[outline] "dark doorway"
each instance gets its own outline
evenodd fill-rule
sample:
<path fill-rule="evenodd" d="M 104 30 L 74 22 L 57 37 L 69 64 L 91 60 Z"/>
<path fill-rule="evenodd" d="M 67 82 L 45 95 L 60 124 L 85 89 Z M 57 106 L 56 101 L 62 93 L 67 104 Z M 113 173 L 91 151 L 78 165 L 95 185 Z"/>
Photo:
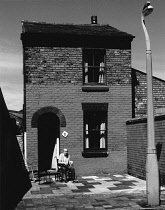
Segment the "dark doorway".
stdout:
<path fill-rule="evenodd" d="M 54 148 L 56 143 L 56 139 L 59 138 L 60 128 L 60 122 L 58 116 L 50 112 L 46 113 L 45 113 L 40 116 L 38 122 L 38 167 L 39 171 L 43 171 L 51 168 L 51 165 Z"/>

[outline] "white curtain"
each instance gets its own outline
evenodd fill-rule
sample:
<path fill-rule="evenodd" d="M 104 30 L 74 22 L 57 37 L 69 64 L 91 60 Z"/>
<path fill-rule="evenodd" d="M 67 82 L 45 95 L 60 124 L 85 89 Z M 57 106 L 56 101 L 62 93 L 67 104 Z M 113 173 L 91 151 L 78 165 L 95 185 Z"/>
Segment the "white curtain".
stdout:
<path fill-rule="evenodd" d="M 105 137 L 101 137 L 100 140 L 100 148 L 105 148 Z M 100 130 L 100 134 L 102 134 L 100 135 L 105 134 L 105 123 L 101 123 Z"/>
<path fill-rule="evenodd" d="M 59 138 L 57 138 L 56 141 L 56 148 L 57 146 L 56 152 L 56 156 L 58 160 L 59 158 Z"/>
<path fill-rule="evenodd" d="M 52 169 L 56 169 L 57 170 L 58 169 L 57 164 L 57 141 L 54 148 L 52 159 L 51 168 Z"/>
<path fill-rule="evenodd" d="M 99 83 L 104 83 L 104 62 L 101 62 L 100 64 L 99 77 Z"/>
<path fill-rule="evenodd" d="M 85 83 L 88 83 L 88 73 L 87 75 L 88 71 L 88 63 L 85 63 Z"/>
<path fill-rule="evenodd" d="M 51 169 L 59 170 L 58 169 L 57 162 L 57 158 L 55 157 L 53 157 L 52 160 Z"/>
<path fill-rule="evenodd" d="M 56 141 L 53 154 L 53 157 L 57 157 L 55 158 L 59 159 L 59 138 L 57 138 Z"/>
<path fill-rule="evenodd" d="M 89 148 L 89 138 L 87 136 L 85 139 L 85 148 Z M 88 135 L 88 125 L 87 123 L 85 127 L 86 131 L 86 135 Z"/>

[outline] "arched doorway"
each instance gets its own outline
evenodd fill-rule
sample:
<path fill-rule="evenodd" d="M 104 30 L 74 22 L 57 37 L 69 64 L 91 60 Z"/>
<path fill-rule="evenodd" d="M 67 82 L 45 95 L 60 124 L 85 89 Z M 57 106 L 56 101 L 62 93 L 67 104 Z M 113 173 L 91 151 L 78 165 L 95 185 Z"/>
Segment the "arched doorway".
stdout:
<path fill-rule="evenodd" d="M 38 167 L 40 171 L 43 171 L 51 168 L 51 166 L 52 158 L 56 142 L 60 135 L 60 121 L 56 114 L 55 114 L 51 112 L 46 112 L 41 115 L 38 120 Z"/>

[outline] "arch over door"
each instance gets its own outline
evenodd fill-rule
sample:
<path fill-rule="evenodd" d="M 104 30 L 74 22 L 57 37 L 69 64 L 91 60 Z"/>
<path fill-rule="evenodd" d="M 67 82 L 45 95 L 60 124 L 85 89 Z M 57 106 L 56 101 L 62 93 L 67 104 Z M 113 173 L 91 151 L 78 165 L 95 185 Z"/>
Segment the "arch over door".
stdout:
<path fill-rule="evenodd" d="M 60 135 L 60 121 L 57 115 L 53 113 L 49 112 L 42 114 L 38 119 L 38 167 L 40 171 L 43 171 L 51 168 L 51 163 L 54 150 L 57 139 Z"/>
<path fill-rule="evenodd" d="M 55 107 L 51 106 L 45 106 L 47 107 L 43 107 L 41 108 L 33 114 L 32 118 L 31 123 L 32 128 L 37 128 L 38 126 L 38 120 L 39 118 L 42 114 L 50 112 L 53 113 L 58 116 L 58 117 L 60 121 L 60 127 L 66 127 L 66 120 L 64 115 L 61 111 L 61 110 Z"/>

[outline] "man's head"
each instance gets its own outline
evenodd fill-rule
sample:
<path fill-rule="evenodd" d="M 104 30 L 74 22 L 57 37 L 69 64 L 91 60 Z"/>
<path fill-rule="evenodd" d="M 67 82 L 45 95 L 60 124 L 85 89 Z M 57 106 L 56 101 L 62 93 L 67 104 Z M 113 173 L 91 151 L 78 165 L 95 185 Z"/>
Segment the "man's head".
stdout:
<path fill-rule="evenodd" d="M 65 147 L 64 151 L 64 155 L 68 155 L 68 151 Z"/>

